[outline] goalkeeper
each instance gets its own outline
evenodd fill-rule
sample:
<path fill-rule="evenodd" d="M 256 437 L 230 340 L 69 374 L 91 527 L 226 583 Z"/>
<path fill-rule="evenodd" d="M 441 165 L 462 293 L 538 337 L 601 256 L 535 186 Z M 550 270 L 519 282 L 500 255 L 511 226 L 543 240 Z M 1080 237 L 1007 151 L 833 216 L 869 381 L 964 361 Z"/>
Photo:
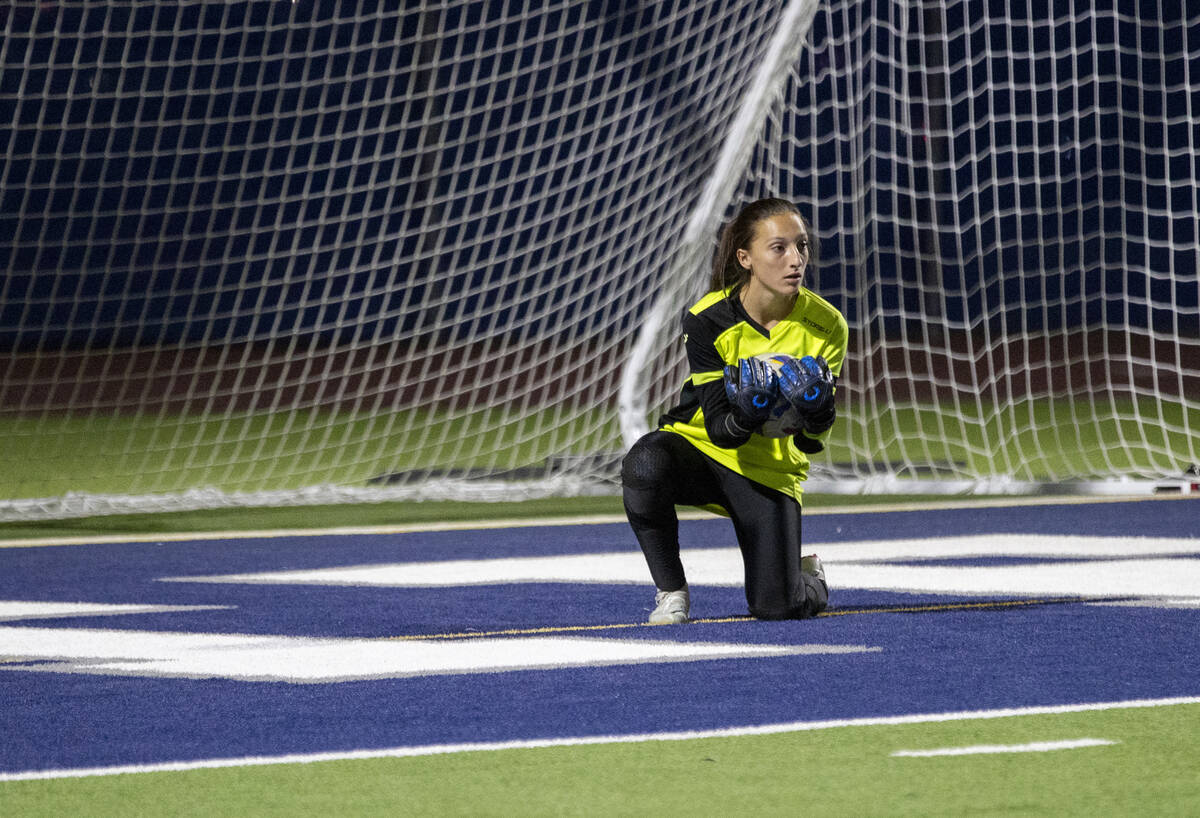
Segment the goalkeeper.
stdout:
<path fill-rule="evenodd" d="M 714 507 L 731 517 L 744 564 L 745 593 L 751 615 L 764 619 L 806 618 L 824 610 L 829 596 L 822 569 L 816 556 L 802 557 L 800 496 L 811 455 L 821 451 L 835 418 L 834 386 L 845 356 L 848 332 L 845 319 L 830 303 L 804 287 L 805 273 L 814 268 L 815 253 L 807 221 L 793 204 L 779 199 L 763 199 L 747 205 L 723 230 L 713 268 L 710 290 L 685 313 L 681 327 L 690 371 L 676 406 L 661 419 L 658 429 L 638 439 L 622 461 L 624 507 L 657 589 L 651 624 L 687 622 L 691 599 L 679 551 L 677 505 Z M 792 437 L 772 438 L 758 433 L 777 400 L 788 400 L 800 413 L 803 429 Z M 775 352 L 792 357 L 776 372 L 757 356 Z"/>

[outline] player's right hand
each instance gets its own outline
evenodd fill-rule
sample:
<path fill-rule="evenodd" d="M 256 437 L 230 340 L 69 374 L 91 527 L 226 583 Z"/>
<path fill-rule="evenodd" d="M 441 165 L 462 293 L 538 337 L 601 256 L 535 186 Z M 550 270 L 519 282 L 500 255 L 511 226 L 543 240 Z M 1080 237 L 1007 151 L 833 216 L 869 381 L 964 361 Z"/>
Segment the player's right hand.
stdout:
<path fill-rule="evenodd" d="M 774 371 L 765 361 L 753 358 L 739 360 L 737 365 L 726 365 L 724 381 L 727 397 L 740 422 L 748 428 L 755 429 L 770 417 L 772 408 L 778 394 L 778 384 Z"/>

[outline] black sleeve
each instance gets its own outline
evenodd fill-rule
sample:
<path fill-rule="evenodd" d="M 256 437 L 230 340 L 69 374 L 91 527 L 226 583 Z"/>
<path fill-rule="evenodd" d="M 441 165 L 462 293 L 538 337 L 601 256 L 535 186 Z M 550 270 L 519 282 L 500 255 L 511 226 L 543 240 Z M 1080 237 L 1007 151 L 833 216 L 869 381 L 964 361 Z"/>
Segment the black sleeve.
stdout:
<path fill-rule="evenodd" d="M 712 378 L 713 373 L 723 373 L 725 362 L 718 353 L 714 345 L 716 329 L 701 317 L 686 312 L 682 324 L 685 340 L 685 347 L 690 371 L 693 377 L 699 376 L 704 382 L 694 387 L 704 414 L 706 434 L 713 443 L 722 448 L 737 448 L 749 440 L 753 430 L 740 423 L 725 393 L 723 377 Z"/>
<path fill-rule="evenodd" d="M 814 455 L 823 451 L 825 446 L 823 441 L 807 437 L 803 431 L 793 434 L 793 442 L 800 451 L 808 455 Z"/>
<path fill-rule="evenodd" d="M 706 432 L 710 440 L 720 448 L 736 448 L 748 442 L 753 430 L 742 426 L 727 398 L 723 379 L 706 383 L 697 389 L 704 415 Z"/>
<path fill-rule="evenodd" d="M 717 351 L 715 345 L 719 329 L 711 322 L 700 316 L 685 311 L 681 323 L 686 355 L 690 370 L 693 375 L 709 373 L 722 370 L 725 363 Z"/>
<path fill-rule="evenodd" d="M 817 454 L 824 450 L 825 446 L 824 440 L 836 419 L 836 405 L 831 401 L 829 406 L 822 414 L 820 419 L 819 430 L 811 432 L 814 436 L 810 437 L 807 428 L 793 435 L 793 441 L 798 449 L 806 454 L 812 455 Z"/>

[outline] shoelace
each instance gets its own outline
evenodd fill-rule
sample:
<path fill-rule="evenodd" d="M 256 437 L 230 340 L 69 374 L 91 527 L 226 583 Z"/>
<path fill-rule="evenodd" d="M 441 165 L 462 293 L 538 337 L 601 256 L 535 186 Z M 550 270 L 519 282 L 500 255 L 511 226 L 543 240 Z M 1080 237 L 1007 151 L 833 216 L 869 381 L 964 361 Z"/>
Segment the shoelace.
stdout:
<path fill-rule="evenodd" d="M 656 607 L 661 605 L 665 601 L 669 599 L 673 602 L 681 606 L 684 604 L 684 598 L 681 596 L 672 596 L 680 592 L 660 592 L 662 591 L 656 593 L 655 601 Z"/>

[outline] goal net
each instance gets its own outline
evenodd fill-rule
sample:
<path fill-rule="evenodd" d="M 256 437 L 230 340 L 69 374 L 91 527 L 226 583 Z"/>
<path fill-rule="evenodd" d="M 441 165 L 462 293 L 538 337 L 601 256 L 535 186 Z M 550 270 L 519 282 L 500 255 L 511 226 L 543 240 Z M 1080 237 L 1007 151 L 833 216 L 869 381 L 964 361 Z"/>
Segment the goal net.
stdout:
<path fill-rule="evenodd" d="M 245 2 L 81 2 L 0 4 L 0 98 L 12 113 L 0 131 L 0 257 L 0 519 L 208 507 L 405 499 L 509 499 L 614 492 L 620 454 L 675 396 L 684 374 L 677 315 L 703 288 L 718 225 L 742 203 L 765 194 L 793 197 L 809 212 L 822 245 L 813 287 L 843 309 L 852 327 L 836 438 L 814 468 L 814 488 L 887 491 L 913 480 L 965 490 L 1006 490 L 1071 480 L 1123 484 L 1177 477 L 1200 458 L 1200 359 L 1196 272 L 1200 256 L 1194 116 L 1200 101 L 1200 14 L 1073 4 L 944 3 L 672 0 L 668 2 L 422 3 Z"/>
<path fill-rule="evenodd" d="M 1200 258 L 1200 165 L 1195 117 L 1200 111 L 1200 8 L 1186 4 L 1019 1 L 1007 3 L 833 3 L 817 16 L 809 49 L 794 65 L 744 180 L 744 197 L 783 190 L 812 212 L 823 255 L 816 286 L 842 307 L 850 321 L 852 359 L 841 405 L 842 437 L 824 465 L 825 487 L 846 490 L 941 490 L 978 492 L 1194 490 L 1200 461 L 1200 310 L 1197 305 Z"/>

